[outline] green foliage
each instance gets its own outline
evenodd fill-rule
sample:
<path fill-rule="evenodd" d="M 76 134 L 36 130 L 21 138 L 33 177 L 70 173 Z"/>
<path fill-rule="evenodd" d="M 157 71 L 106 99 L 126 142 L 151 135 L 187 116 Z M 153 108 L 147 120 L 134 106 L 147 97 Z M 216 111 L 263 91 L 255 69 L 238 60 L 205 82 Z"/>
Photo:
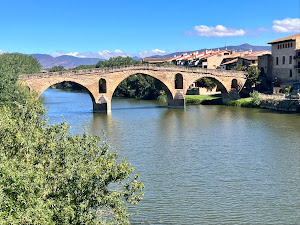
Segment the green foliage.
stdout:
<path fill-rule="evenodd" d="M 252 98 L 240 98 L 242 99 L 234 100 L 230 100 L 226 102 L 226 105 L 229 106 L 241 107 L 252 108 L 254 106 L 252 102 Z"/>
<path fill-rule="evenodd" d="M 96 64 L 96 68 L 107 67 L 115 67 L 127 65 L 132 65 L 141 64 L 141 61 L 137 60 L 134 60 L 130 57 L 123 57 L 119 56 L 117 57 L 111 57 L 109 60 L 105 61 L 100 61 Z"/>
<path fill-rule="evenodd" d="M 238 64 L 238 65 L 232 68 L 232 70 L 242 71 L 246 71 L 247 69 L 247 67 L 240 64 Z"/>
<path fill-rule="evenodd" d="M 243 66 L 240 64 L 239 64 L 235 67 L 231 69 L 233 70 L 242 71 L 246 71 L 246 74 L 247 80 L 245 85 L 247 86 L 258 85 L 261 83 L 261 79 L 260 75 L 261 71 L 259 70 L 257 66 L 248 66 L 250 67 Z"/>
<path fill-rule="evenodd" d="M 285 88 L 285 94 L 289 94 L 291 91 L 292 87 L 290 86 L 289 86 Z"/>
<path fill-rule="evenodd" d="M 41 69 L 41 65 L 35 57 L 18 53 L 5 53 L 0 55 L 0 72 L 1 76 L 4 75 L 12 76 L 15 79 L 19 75 L 24 74 L 39 73 Z"/>
<path fill-rule="evenodd" d="M 40 65 L 37 59 L 31 56 L 21 54 L 17 53 L 10 54 L 6 53 L 1 55 L 0 56 L 0 106 L 5 105 L 12 105 L 16 106 L 24 104 L 28 101 L 32 101 L 32 97 L 29 94 L 25 87 L 21 87 L 17 82 L 18 78 L 18 75 L 23 74 L 37 73 L 40 72 Z"/>
<path fill-rule="evenodd" d="M 194 105 L 198 105 L 203 103 L 207 101 L 211 101 L 220 99 L 221 97 L 217 95 L 187 95 L 186 94 L 185 99 L 186 104 Z"/>
<path fill-rule="evenodd" d="M 47 126 L 46 121 L 40 118 L 44 113 L 44 108 L 37 95 L 30 94 L 27 88 L 21 86 L 15 82 L 10 83 L 10 89 L 5 89 L 3 94 L 8 94 L 12 98 L 1 99 L 0 116 L 0 224 L 107 224 L 129 224 L 125 201 L 134 204 L 138 203 L 143 195 L 143 183 L 137 181 L 139 175 L 132 176 L 133 168 L 125 159 L 119 160 L 117 152 L 109 152 L 109 147 L 106 142 L 100 143 L 100 139 L 87 134 L 79 135 L 73 135 L 68 132 L 68 125 L 64 122 L 58 125 Z M 3 72 L 1 78 L 1 82 L 7 83 L 15 74 Z"/>
<path fill-rule="evenodd" d="M 65 70 L 63 66 L 55 66 L 51 68 L 50 67 L 49 72 L 55 72 L 64 71 Z"/>
<path fill-rule="evenodd" d="M 252 91 L 254 92 L 250 93 L 250 97 L 252 97 L 252 102 L 254 106 L 259 106 L 261 104 L 262 100 L 260 96 L 258 91 Z"/>
<path fill-rule="evenodd" d="M 72 82 L 67 81 L 63 81 L 63 82 L 52 85 L 50 88 L 55 89 L 69 89 L 81 91 L 84 91 L 85 89 L 82 85 Z"/>
<path fill-rule="evenodd" d="M 246 73 L 247 78 L 247 82 L 248 82 L 252 85 L 257 85 L 261 83 L 261 78 L 259 77 L 260 73 L 260 71 L 257 66 L 249 66 L 247 69 L 247 75 Z"/>
<path fill-rule="evenodd" d="M 217 86 L 215 82 L 211 79 L 206 77 L 202 78 L 201 77 L 198 81 L 197 79 L 197 87 L 203 87 L 209 90 L 211 90 Z"/>
<path fill-rule="evenodd" d="M 71 69 L 72 70 L 76 70 L 87 69 L 91 69 L 96 68 L 96 65 L 81 65 L 76 67 Z"/>
<path fill-rule="evenodd" d="M 150 76 L 142 74 L 137 74 L 128 77 L 120 83 L 114 93 L 114 96 L 125 97 L 141 99 L 157 99 L 162 93 L 163 95 L 163 90 L 162 83 L 158 80 Z"/>

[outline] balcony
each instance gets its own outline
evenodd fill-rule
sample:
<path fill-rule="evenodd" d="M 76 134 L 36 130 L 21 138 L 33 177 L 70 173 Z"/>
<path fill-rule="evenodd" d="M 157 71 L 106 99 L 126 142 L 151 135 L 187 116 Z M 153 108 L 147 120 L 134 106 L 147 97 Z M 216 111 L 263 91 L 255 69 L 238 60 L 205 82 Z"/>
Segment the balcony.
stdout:
<path fill-rule="evenodd" d="M 300 65 L 298 64 L 299 65 L 294 65 L 294 68 L 299 69 L 300 69 Z"/>
<path fill-rule="evenodd" d="M 296 55 L 292 57 L 294 58 L 292 59 L 300 59 L 300 55 Z"/>

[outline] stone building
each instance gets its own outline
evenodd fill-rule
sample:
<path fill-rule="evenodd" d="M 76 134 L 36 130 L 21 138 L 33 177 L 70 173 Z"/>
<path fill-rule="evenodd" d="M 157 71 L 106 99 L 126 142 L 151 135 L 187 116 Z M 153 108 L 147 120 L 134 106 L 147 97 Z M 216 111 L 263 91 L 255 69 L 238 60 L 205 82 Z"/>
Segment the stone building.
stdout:
<path fill-rule="evenodd" d="M 272 41 L 267 44 L 272 44 L 272 76 L 273 82 L 277 82 L 278 84 L 282 84 L 300 81 L 300 33 L 293 35 Z"/>
<path fill-rule="evenodd" d="M 261 73 L 262 76 L 266 77 L 268 81 L 272 82 L 273 81 L 272 72 L 272 55 L 270 54 L 263 54 L 265 55 L 258 56 L 258 69 L 260 69 Z"/>

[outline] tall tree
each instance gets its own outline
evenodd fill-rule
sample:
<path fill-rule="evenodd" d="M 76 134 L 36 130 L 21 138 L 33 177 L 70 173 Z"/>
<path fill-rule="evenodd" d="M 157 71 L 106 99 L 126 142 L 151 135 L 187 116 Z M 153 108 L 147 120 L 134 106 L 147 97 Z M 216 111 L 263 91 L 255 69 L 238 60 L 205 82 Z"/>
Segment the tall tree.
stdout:
<path fill-rule="evenodd" d="M 17 83 L 17 73 L 12 71 L 19 70 L 10 65 L 19 65 L 12 56 L 13 61 L 6 60 L 7 68 L 3 65 L 0 75 L 0 83 L 10 83 L 7 89 L 1 89 L 0 125 L 0 224 L 128 224 L 129 215 L 126 211 L 126 202 L 133 204 L 138 203 L 143 195 L 143 183 L 138 182 L 138 174 L 132 175 L 134 168 L 125 159 L 119 160 L 117 152 L 110 152 L 108 145 L 104 142 L 100 143 L 100 139 L 87 134 L 79 135 L 73 135 L 68 132 L 68 126 L 64 121 L 62 124 L 49 126 L 41 116 L 45 114 L 44 108 L 37 95 L 30 94 L 28 90 Z M 19 60 L 30 64 L 23 67 L 31 67 L 31 61 L 23 58 L 28 56 L 21 55 Z M 2 94 L 8 94 L 9 97 L 3 98 Z M 33 70 L 25 70 L 31 73 Z"/>

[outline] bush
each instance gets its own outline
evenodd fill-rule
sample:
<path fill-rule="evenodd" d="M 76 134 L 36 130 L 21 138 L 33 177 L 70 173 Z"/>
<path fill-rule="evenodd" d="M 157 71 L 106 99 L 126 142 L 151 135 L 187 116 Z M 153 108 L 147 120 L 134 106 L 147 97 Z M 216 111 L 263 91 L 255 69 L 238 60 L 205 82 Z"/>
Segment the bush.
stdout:
<path fill-rule="evenodd" d="M 252 98 L 252 102 L 254 106 L 259 106 L 261 104 L 262 100 L 260 96 L 258 91 L 252 91 L 254 92 L 250 93 L 250 95 Z"/>

